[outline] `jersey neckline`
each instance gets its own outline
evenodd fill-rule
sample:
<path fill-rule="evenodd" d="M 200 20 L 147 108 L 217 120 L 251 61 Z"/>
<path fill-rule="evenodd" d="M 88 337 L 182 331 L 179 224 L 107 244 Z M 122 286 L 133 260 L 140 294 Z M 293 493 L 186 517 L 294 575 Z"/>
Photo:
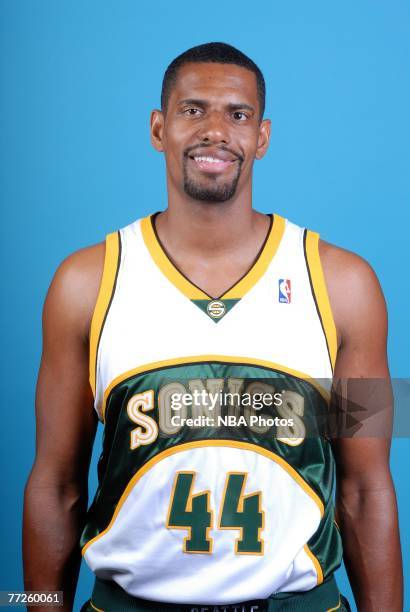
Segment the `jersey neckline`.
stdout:
<path fill-rule="evenodd" d="M 264 274 L 277 251 L 285 229 L 285 219 L 277 214 L 271 215 L 271 224 L 265 239 L 254 262 L 246 273 L 218 297 L 213 297 L 196 285 L 180 271 L 170 258 L 162 244 L 155 229 L 155 218 L 158 213 L 154 213 L 141 220 L 141 229 L 144 242 L 152 258 L 158 267 L 173 285 L 192 301 L 206 301 L 210 302 L 224 300 L 240 300 L 258 281 Z"/>

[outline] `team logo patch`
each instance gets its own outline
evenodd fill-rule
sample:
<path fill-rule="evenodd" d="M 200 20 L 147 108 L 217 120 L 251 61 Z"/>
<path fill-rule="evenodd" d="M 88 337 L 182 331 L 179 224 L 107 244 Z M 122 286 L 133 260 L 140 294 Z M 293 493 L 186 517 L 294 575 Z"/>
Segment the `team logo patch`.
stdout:
<path fill-rule="evenodd" d="M 290 304 L 291 302 L 291 283 L 290 279 L 279 279 L 278 283 L 279 289 L 279 302 L 282 303 Z"/>
<path fill-rule="evenodd" d="M 214 319 L 218 319 L 222 317 L 226 312 L 226 308 L 225 304 L 221 301 L 217 300 L 212 300 L 207 306 L 207 312 L 210 317 Z"/>

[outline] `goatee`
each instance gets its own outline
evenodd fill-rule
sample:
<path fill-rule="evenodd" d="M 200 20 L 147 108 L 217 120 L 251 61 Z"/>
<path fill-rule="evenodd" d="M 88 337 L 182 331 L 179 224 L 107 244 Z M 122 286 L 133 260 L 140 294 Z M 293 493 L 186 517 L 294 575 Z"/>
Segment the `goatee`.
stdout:
<path fill-rule="evenodd" d="M 193 179 L 188 176 L 187 163 L 186 158 L 183 169 L 184 190 L 187 195 L 193 199 L 212 203 L 225 202 L 234 197 L 240 176 L 241 170 L 242 160 L 238 159 L 238 165 L 236 174 L 229 182 L 219 183 L 218 182 L 216 177 L 209 177 L 205 184 Z"/>

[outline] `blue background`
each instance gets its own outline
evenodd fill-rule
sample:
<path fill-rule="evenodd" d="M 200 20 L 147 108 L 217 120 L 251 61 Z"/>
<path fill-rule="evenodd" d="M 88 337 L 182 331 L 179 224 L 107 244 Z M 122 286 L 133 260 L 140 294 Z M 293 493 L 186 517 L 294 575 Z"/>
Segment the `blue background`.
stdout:
<path fill-rule="evenodd" d="M 276 211 L 294 221 L 319 231 L 326 240 L 360 253 L 374 266 L 385 292 L 390 312 L 389 356 L 393 376 L 409 376 L 408 347 L 410 320 L 408 237 L 410 181 L 410 4 L 406 1 L 346 0 L 342 3 L 311 0 L 207 3 L 128 0 L 2 0 L 0 4 L 1 105 L 0 109 L 3 284 L 1 304 L 2 366 L 2 419 L 0 447 L 2 474 L 0 589 L 22 589 L 20 534 L 23 487 L 34 456 L 34 390 L 41 349 L 41 309 L 47 288 L 58 264 L 72 251 L 101 240 L 105 234 L 166 205 L 163 159 L 149 144 L 149 112 L 158 105 L 162 75 L 168 63 L 188 46 L 219 39 L 237 46 L 259 63 L 267 82 L 267 115 L 273 119 L 272 142 L 267 158 L 256 164 L 254 203 L 260 211 Z M 393 443 L 392 466 L 399 502 L 406 577 L 408 583 L 410 539 L 408 468 L 410 445 L 408 438 Z M 88 596 L 92 582 L 89 570 L 82 568 L 76 607 Z M 341 589 L 351 595 L 344 572 L 338 572 Z"/>

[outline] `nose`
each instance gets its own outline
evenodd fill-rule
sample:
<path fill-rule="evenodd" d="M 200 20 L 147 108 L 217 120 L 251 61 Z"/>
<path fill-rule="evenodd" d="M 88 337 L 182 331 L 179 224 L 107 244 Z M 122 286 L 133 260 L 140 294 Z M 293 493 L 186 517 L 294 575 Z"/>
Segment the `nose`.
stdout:
<path fill-rule="evenodd" d="M 210 144 L 215 144 L 220 143 L 225 144 L 229 144 L 230 140 L 229 131 L 226 119 L 222 113 L 215 111 L 208 114 L 206 118 L 201 123 L 199 136 L 202 142 Z"/>

